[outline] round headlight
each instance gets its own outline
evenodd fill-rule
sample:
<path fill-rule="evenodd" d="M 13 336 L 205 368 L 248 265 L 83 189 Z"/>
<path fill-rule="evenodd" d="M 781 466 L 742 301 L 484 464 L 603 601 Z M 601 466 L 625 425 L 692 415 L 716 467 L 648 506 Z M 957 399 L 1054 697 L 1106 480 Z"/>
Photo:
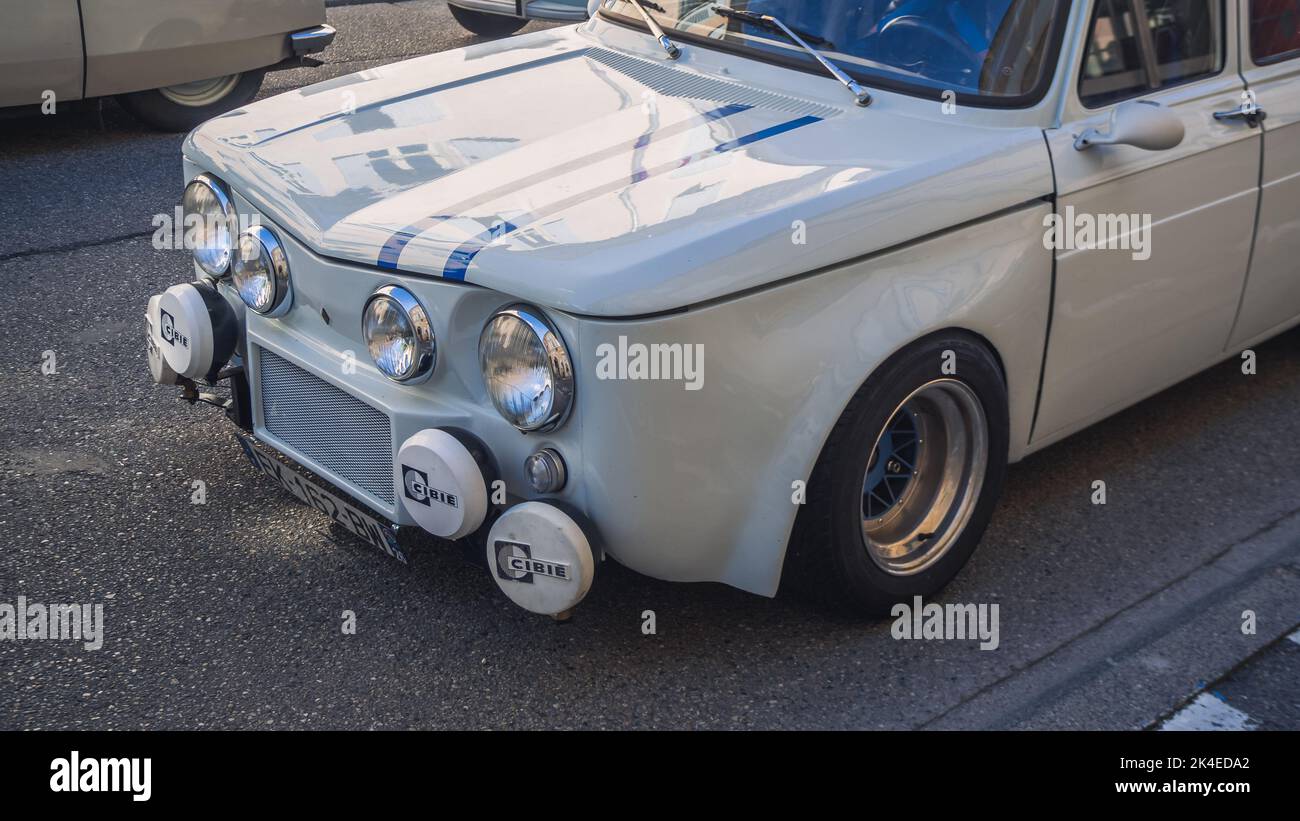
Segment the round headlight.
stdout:
<path fill-rule="evenodd" d="M 436 363 L 436 341 L 428 314 L 424 308 L 410 292 L 398 286 L 387 285 L 378 289 L 368 300 L 363 311 L 363 335 L 373 361 L 382 373 L 395 381 L 407 383 L 421 381 L 431 375 Z"/>
<path fill-rule="evenodd" d="M 233 265 L 233 283 L 242 300 L 251 309 L 264 315 L 279 316 L 288 311 L 291 303 L 288 297 L 290 288 L 288 263 L 284 249 L 273 232 L 261 225 L 255 225 L 240 235 Z"/>
<path fill-rule="evenodd" d="M 237 227 L 233 204 L 222 182 L 208 174 L 200 174 L 186 186 L 183 197 L 184 230 L 186 239 L 200 268 L 210 276 L 223 277 L 230 268 L 234 237 Z"/>
<path fill-rule="evenodd" d="M 554 327 L 539 310 L 530 306 L 516 305 L 498 311 L 487 323 L 480 337 L 479 351 L 480 363 L 489 395 L 498 412 L 510 423 L 523 432 L 544 431 L 556 428 L 563 422 L 571 407 L 574 394 L 574 379 L 571 359 L 563 341 Z"/>

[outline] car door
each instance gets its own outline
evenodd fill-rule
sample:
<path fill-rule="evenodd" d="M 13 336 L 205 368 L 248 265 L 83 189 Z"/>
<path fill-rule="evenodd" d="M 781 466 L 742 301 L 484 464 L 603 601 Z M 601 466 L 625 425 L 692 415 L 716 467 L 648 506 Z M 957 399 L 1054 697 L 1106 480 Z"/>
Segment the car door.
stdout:
<path fill-rule="evenodd" d="M 1241 44 L 1243 74 L 1252 97 L 1247 101 L 1265 115 L 1261 124 L 1264 145 L 1258 227 L 1248 278 L 1231 344 L 1234 349 L 1277 331 L 1300 318 L 1300 0 L 1242 0 Z M 1248 111 L 1235 122 L 1238 129 L 1252 128 Z"/>
<path fill-rule="evenodd" d="M 78 0 L 0 0 L 0 81 L 0 107 L 40 104 L 52 100 L 56 106 L 60 101 L 81 99 L 83 92 L 83 55 L 80 16 Z"/>
<path fill-rule="evenodd" d="M 1240 107 L 1244 86 L 1236 61 L 1236 0 L 1096 0 L 1062 108 L 1061 127 L 1046 132 L 1057 181 L 1057 213 L 1066 224 L 1066 243 L 1057 242 L 1054 305 L 1039 408 L 1033 436 L 1036 443 L 1059 438 L 1186 377 L 1220 358 L 1231 332 L 1247 270 L 1257 204 L 1260 145 L 1258 131 L 1214 116 Z M 1116 105 L 1138 99 L 1166 106 L 1185 125 L 1185 139 L 1171 150 L 1151 151 L 1125 145 L 1098 145 L 1076 150 L 1076 137 L 1090 127 L 1104 130 Z M 1088 247 L 1088 219 L 1096 228 L 1109 220 L 1118 247 Z M 1138 230 L 1122 234 L 1124 215 Z"/>

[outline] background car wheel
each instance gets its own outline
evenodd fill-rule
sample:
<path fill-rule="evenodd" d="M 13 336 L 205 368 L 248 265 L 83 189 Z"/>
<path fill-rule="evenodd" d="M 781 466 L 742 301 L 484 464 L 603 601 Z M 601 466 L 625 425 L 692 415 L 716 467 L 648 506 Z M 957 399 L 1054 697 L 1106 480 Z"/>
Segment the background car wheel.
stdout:
<path fill-rule="evenodd" d="M 452 15 L 461 26 L 475 34 L 487 37 L 502 37 L 515 33 L 527 25 L 527 20 L 511 16 L 488 13 L 467 9 L 449 4 L 448 8 Z"/>
<path fill-rule="evenodd" d="M 144 122 L 160 130 L 178 132 L 190 130 L 202 122 L 246 104 L 254 98 L 261 87 L 264 71 L 252 71 L 156 89 L 120 95 L 117 99 L 129 112 Z"/>
<path fill-rule="evenodd" d="M 787 579 L 804 594 L 838 612 L 859 616 L 887 616 L 893 604 L 936 593 L 958 573 L 981 540 L 1004 483 L 1010 429 L 1005 382 L 996 358 L 975 336 L 958 333 L 945 333 L 924 339 L 889 359 L 858 391 L 833 429 L 811 478 L 786 563 Z"/>

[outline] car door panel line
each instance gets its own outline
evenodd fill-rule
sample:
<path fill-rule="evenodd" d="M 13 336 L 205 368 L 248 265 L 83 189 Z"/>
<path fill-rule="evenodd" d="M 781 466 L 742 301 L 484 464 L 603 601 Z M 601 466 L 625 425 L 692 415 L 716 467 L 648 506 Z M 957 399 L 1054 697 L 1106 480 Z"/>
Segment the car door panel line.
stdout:
<path fill-rule="evenodd" d="M 82 59 L 82 71 L 81 98 L 85 100 L 88 78 L 87 74 L 89 58 L 87 52 L 85 30 L 84 13 L 82 7 L 83 0 L 77 0 L 78 21 L 80 36 Z"/>
<path fill-rule="evenodd" d="M 1051 257 L 1049 300 L 1042 350 L 1042 358 L 1033 413 L 1030 424 L 1027 445 L 1032 443 L 1036 430 L 1039 412 L 1042 403 L 1053 320 L 1055 314 L 1058 253 L 1054 248 Z M 1058 191 L 1059 187 L 1055 165 L 1055 159 L 1052 154 L 1050 141 L 1047 130 L 1043 131 L 1043 137 L 1047 152 L 1054 192 L 1050 200 L 1053 215 L 1059 215 Z"/>
<path fill-rule="evenodd" d="M 1267 149 L 1267 142 L 1264 138 L 1267 126 L 1266 121 L 1261 123 L 1258 130 L 1260 146 L 1259 157 L 1259 169 L 1256 190 L 1256 204 L 1250 249 L 1247 259 L 1246 275 L 1243 281 L 1236 311 L 1223 348 L 1224 352 L 1229 351 L 1235 338 L 1249 291 L 1259 237 L 1260 224 L 1264 206 L 1264 187 L 1265 157 Z"/>

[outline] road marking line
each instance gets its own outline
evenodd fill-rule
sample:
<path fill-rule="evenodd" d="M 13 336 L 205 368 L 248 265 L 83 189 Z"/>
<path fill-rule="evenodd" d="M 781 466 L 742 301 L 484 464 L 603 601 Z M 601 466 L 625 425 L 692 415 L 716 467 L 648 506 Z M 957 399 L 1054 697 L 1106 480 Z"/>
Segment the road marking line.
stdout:
<path fill-rule="evenodd" d="M 1161 725 L 1160 731 L 1203 731 L 1208 730 L 1231 731 L 1254 730 L 1258 725 L 1248 714 L 1231 706 L 1209 693 L 1201 693 L 1189 704 Z"/>

